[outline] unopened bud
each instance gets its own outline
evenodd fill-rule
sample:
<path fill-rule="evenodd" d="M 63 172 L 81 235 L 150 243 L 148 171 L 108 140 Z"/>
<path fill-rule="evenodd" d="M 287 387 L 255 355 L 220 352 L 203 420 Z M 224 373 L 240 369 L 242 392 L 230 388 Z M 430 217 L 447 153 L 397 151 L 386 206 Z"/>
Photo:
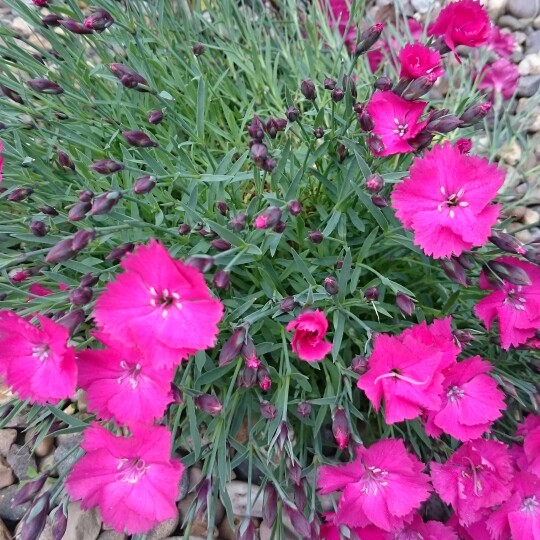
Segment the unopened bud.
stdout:
<path fill-rule="evenodd" d="M 300 402 L 297 406 L 297 413 L 300 417 L 304 418 L 308 418 L 310 416 L 312 408 L 311 403 L 304 401 Z"/>
<path fill-rule="evenodd" d="M 90 215 L 102 215 L 107 213 L 119 202 L 122 197 L 122 193 L 118 191 L 110 191 L 105 193 L 104 193 L 95 199 L 91 207 Z"/>
<path fill-rule="evenodd" d="M 185 222 L 178 227 L 178 231 L 180 235 L 184 236 L 189 234 L 191 231 L 191 226 Z"/>
<path fill-rule="evenodd" d="M 474 341 L 474 337 L 470 331 L 466 330 L 454 330 L 453 334 L 458 343 L 460 347 L 464 347 L 465 346 L 469 343 L 473 341 Z"/>
<path fill-rule="evenodd" d="M 364 298 L 365 298 L 369 301 L 377 301 L 379 297 L 379 291 L 377 287 L 369 287 L 371 288 L 367 288 L 364 292 Z"/>
<path fill-rule="evenodd" d="M 437 79 L 437 75 L 430 73 L 413 80 L 405 90 L 403 91 L 402 96 L 405 99 L 409 101 L 413 101 L 418 99 L 427 93 L 433 86 Z"/>
<path fill-rule="evenodd" d="M 441 260 L 441 265 L 447 277 L 453 281 L 463 286 L 468 286 L 468 282 L 466 273 L 464 267 L 459 263 L 457 259 L 453 258 L 450 258 Z"/>
<path fill-rule="evenodd" d="M 371 134 L 367 139 L 367 144 L 371 152 L 375 155 L 380 155 L 386 148 L 380 136 L 375 134 Z"/>
<path fill-rule="evenodd" d="M 286 421 L 281 421 L 278 428 L 278 433 L 277 442 L 280 449 L 282 450 L 289 439 L 290 438 L 289 431 Z"/>
<path fill-rule="evenodd" d="M 109 12 L 104 9 L 100 8 L 90 15 L 84 19 L 83 24 L 87 29 L 93 30 L 99 32 L 103 31 L 109 27 L 114 23 L 114 19 Z"/>
<path fill-rule="evenodd" d="M 282 210 L 278 207 L 270 206 L 258 215 L 255 219 L 253 224 L 255 228 L 262 229 L 266 229 L 274 227 L 281 219 L 282 215 Z"/>
<path fill-rule="evenodd" d="M 459 118 L 463 123 L 459 127 L 463 128 L 471 126 L 475 124 L 485 118 L 491 109 L 493 105 L 489 102 L 485 102 L 481 104 L 476 104 L 469 107 L 465 110 Z"/>
<path fill-rule="evenodd" d="M 20 104 L 24 104 L 24 101 L 20 95 L 16 92 L 2 84 L 0 84 L 0 89 L 5 96 L 9 99 L 15 102 Z"/>
<path fill-rule="evenodd" d="M 106 175 L 114 173 L 124 169 L 125 165 L 116 161 L 108 159 L 104 159 L 93 163 L 90 166 L 91 169 L 100 174 Z"/>
<path fill-rule="evenodd" d="M 133 88 L 139 91 L 147 91 L 148 87 L 148 82 L 141 75 L 125 64 L 117 63 L 112 63 L 108 65 L 112 72 L 121 82 L 124 86 Z"/>
<path fill-rule="evenodd" d="M 358 375 L 362 375 L 367 372 L 368 366 L 368 361 L 366 357 L 360 355 L 353 358 L 350 366 L 350 370 L 358 374 Z"/>
<path fill-rule="evenodd" d="M 313 101 L 317 98 L 316 88 L 313 82 L 309 79 L 306 79 L 301 82 L 300 89 L 303 96 L 308 100 Z"/>
<path fill-rule="evenodd" d="M 28 510 L 21 521 L 22 525 L 20 531 L 20 540 L 36 540 L 41 534 L 45 526 L 49 509 L 49 492 L 46 492 L 36 499 L 32 506 Z"/>
<path fill-rule="evenodd" d="M 24 200 L 33 193 L 33 189 L 31 188 L 16 188 L 7 196 L 7 200 L 13 202 L 20 202 Z"/>
<path fill-rule="evenodd" d="M 175 385 L 173 385 L 175 384 L 171 385 L 171 390 L 173 398 L 175 404 L 181 405 L 185 403 L 183 391 Z"/>
<path fill-rule="evenodd" d="M 389 77 L 385 76 L 382 76 L 377 78 L 374 84 L 375 88 L 382 91 L 386 91 L 391 90 L 393 85 L 392 81 Z"/>
<path fill-rule="evenodd" d="M 522 243 L 513 236 L 507 233 L 500 231 L 494 229 L 491 236 L 487 239 L 491 242 L 496 246 L 503 251 L 516 254 L 523 255 L 527 254 L 527 250 Z"/>
<path fill-rule="evenodd" d="M 52 216 L 54 217 L 59 215 L 58 211 L 56 209 L 49 205 L 44 204 L 39 207 L 38 206 L 39 211 L 46 215 Z"/>
<path fill-rule="evenodd" d="M 271 117 L 267 121 L 265 125 L 265 130 L 268 135 L 273 139 L 276 138 L 277 134 L 279 130 L 278 125 L 276 119 L 275 119 Z"/>
<path fill-rule="evenodd" d="M 127 142 L 131 145 L 135 147 L 149 148 L 154 147 L 158 147 L 159 143 L 150 138 L 147 134 L 141 131 L 137 130 L 133 130 L 131 131 L 126 131 L 122 132 L 122 135 Z"/>
<path fill-rule="evenodd" d="M 216 396 L 209 394 L 204 394 L 197 396 L 194 400 L 196 407 L 208 414 L 212 416 L 216 416 L 220 413 L 222 409 L 222 405 L 220 401 Z"/>
<path fill-rule="evenodd" d="M 216 207 L 219 213 L 224 216 L 228 214 L 229 208 L 228 204 L 224 201 L 216 201 Z"/>
<path fill-rule="evenodd" d="M 156 125 L 162 122 L 164 115 L 162 111 L 160 110 L 153 110 L 148 114 L 147 119 L 149 123 Z"/>
<path fill-rule="evenodd" d="M 138 195 L 146 194 L 152 191 L 156 187 L 155 177 L 147 175 L 138 178 L 134 183 L 133 188 L 133 192 Z"/>
<path fill-rule="evenodd" d="M 315 244 L 319 244 L 323 241 L 324 237 L 324 236 L 321 231 L 315 230 L 309 232 L 308 237 L 308 238 L 311 242 Z"/>
<path fill-rule="evenodd" d="M 428 147 L 434 138 L 434 134 L 425 129 L 420 131 L 416 136 L 408 141 L 411 146 L 418 152 Z"/>
<path fill-rule="evenodd" d="M 299 215 L 302 211 L 302 207 L 301 203 L 297 200 L 291 200 L 293 201 L 289 201 L 288 205 L 287 205 L 289 213 L 294 216 Z"/>
<path fill-rule="evenodd" d="M 55 509 L 51 515 L 52 529 L 52 540 L 60 540 L 63 538 L 67 528 L 67 516 L 64 510 L 62 504 Z"/>
<path fill-rule="evenodd" d="M 375 194 L 371 196 L 371 200 L 374 205 L 380 208 L 383 208 L 388 206 L 388 202 L 386 198 L 380 195 Z"/>
<path fill-rule="evenodd" d="M 65 18 L 59 20 L 60 25 L 62 26 L 72 33 L 79 35 L 92 34 L 93 30 L 87 27 L 82 23 L 74 19 L 70 18 Z"/>
<path fill-rule="evenodd" d="M 231 243 L 221 238 L 218 238 L 211 241 L 212 248 L 213 247 L 219 251 L 225 251 L 230 250 L 232 246 Z"/>
<path fill-rule="evenodd" d="M 283 312 L 289 312 L 293 310 L 298 304 L 292 296 L 288 296 L 288 297 L 283 298 L 280 303 L 280 310 Z"/>
<path fill-rule="evenodd" d="M 82 306 L 88 304 L 91 300 L 93 296 L 93 289 L 89 287 L 78 287 L 69 293 L 68 297 L 70 302 L 76 306 Z"/>
<path fill-rule="evenodd" d="M 268 157 L 263 160 L 261 167 L 264 171 L 268 172 L 272 172 L 277 164 L 277 162 L 274 158 Z"/>
<path fill-rule="evenodd" d="M 307 498 L 305 488 L 305 481 L 303 481 L 299 484 L 294 486 L 294 501 L 296 506 L 298 507 L 300 511 L 304 510 L 307 502 Z"/>
<path fill-rule="evenodd" d="M 262 510 L 263 516 L 262 516 L 266 524 L 271 527 L 276 519 L 278 507 L 278 497 L 277 490 L 271 482 L 267 482 L 263 495 L 263 506 Z"/>
<path fill-rule="evenodd" d="M 230 284 L 230 277 L 228 272 L 224 270 L 220 269 L 214 274 L 212 282 L 214 286 L 218 289 L 227 289 Z"/>
<path fill-rule="evenodd" d="M 338 158 L 339 163 L 343 163 L 347 156 L 347 149 L 345 145 L 341 144 L 337 147 L 336 151 Z"/>
<path fill-rule="evenodd" d="M 341 269 L 343 266 L 343 260 L 341 259 L 337 259 L 334 263 L 334 268 L 337 269 Z"/>
<path fill-rule="evenodd" d="M 476 267 L 476 263 L 475 260 L 471 254 L 463 252 L 460 256 L 454 258 L 464 267 L 464 268 L 470 270 Z"/>
<path fill-rule="evenodd" d="M 34 79 L 27 80 L 28 87 L 29 86 L 34 90 L 41 93 L 47 94 L 51 94 L 56 95 L 61 94 L 65 91 L 61 86 L 45 78 L 38 78 Z"/>
<path fill-rule="evenodd" d="M 250 149 L 250 153 L 251 157 L 256 164 L 261 165 L 267 157 L 268 153 L 268 149 L 264 144 L 260 143 L 254 143 Z"/>
<path fill-rule="evenodd" d="M 13 270 L 9 273 L 9 277 L 12 282 L 17 283 L 21 282 L 27 279 L 30 275 L 30 274 L 28 270 Z"/>
<path fill-rule="evenodd" d="M 540 250 L 535 249 L 531 249 L 526 252 L 524 256 L 528 261 L 532 262 L 532 263 L 540 266 Z"/>
<path fill-rule="evenodd" d="M 455 147 L 463 154 L 467 154 L 471 151 L 472 147 L 472 143 L 471 139 L 463 138 L 459 138 L 455 143 Z"/>
<path fill-rule="evenodd" d="M 229 364 L 240 355 L 247 333 L 246 327 L 240 326 L 235 329 L 230 337 L 223 346 L 220 352 L 218 364 L 221 367 Z"/>
<path fill-rule="evenodd" d="M 358 117 L 359 122 L 360 126 L 363 131 L 368 132 L 372 131 L 374 129 L 375 125 L 373 118 L 364 110 L 365 111 L 362 111 Z"/>
<path fill-rule="evenodd" d="M 44 7 L 48 5 L 49 1 L 50 0 L 32 0 L 32 3 L 37 6 L 40 7 Z"/>
<path fill-rule="evenodd" d="M 321 127 L 317 127 L 313 130 L 313 134 L 316 139 L 319 139 L 323 137 L 325 133 L 323 128 Z"/>
<path fill-rule="evenodd" d="M 260 410 L 261 414 L 265 419 L 270 420 L 276 418 L 278 412 L 276 407 L 271 403 L 267 401 L 262 401 L 260 404 Z"/>
<path fill-rule="evenodd" d="M 456 116 L 451 114 L 448 114 L 439 118 L 433 118 L 429 120 L 425 128 L 427 131 L 431 131 L 445 134 L 451 132 L 462 124 L 462 120 Z"/>
<path fill-rule="evenodd" d="M 354 53 L 358 56 L 363 54 L 367 52 L 375 43 L 379 38 L 383 31 L 384 27 L 383 23 L 378 22 L 360 34 L 357 45 Z"/>
<path fill-rule="evenodd" d="M 24 504 L 34 499 L 34 498 L 43 487 L 48 477 L 47 473 L 40 475 L 37 479 L 28 482 L 23 485 L 17 492 L 11 504 L 12 509 L 13 508 L 19 505 Z"/>
<path fill-rule="evenodd" d="M 63 16 L 56 14 L 49 14 L 42 17 L 41 21 L 44 27 L 48 28 L 49 27 L 55 27 L 60 26 L 60 20 L 62 20 Z"/>
<path fill-rule="evenodd" d="M 231 219 L 229 223 L 231 228 L 234 232 L 238 232 L 245 229 L 247 226 L 247 216 L 244 212 L 240 212 Z"/>
<path fill-rule="evenodd" d="M 98 282 L 99 278 L 91 273 L 87 273 L 81 278 L 80 282 L 80 286 L 83 287 L 91 287 L 95 286 Z"/>
<path fill-rule="evenodd" d="M 113 249 L 111 251 L 105 258 L 105 260 L 109 260 L 114 261 L 119 260 L 123 257 L 128 253 L 133 251 L 135 248 L 135 244 L 130 242 L 126 243 L 120 245 Z"/>
<path fill-rule="evenodd" d="M 334 87 L 335 89 L 337 83 L 334 79 L 330 78 L 325 78 L 324 81 L 324 88 L 327 90 L 334 90 Z"/>
<path fill-rule="evenodd" d="M 300 485 L 302 478 L 302 469 L 299 463 L 293 458 L 287 467 L 287 472 L 290 478 L 295 485 Z"/>
<path fill-rule="evenodd" d="M 519 267 L 511 264 L 500 261 L 492 261 L 486 264 L 488 270 L 486 272 L 487 275 L 490 270 L 501 279 L 513 284 L 520 286 L 528 286 L 532 284 L 532 282 L 526 271 Z"/>
<path fill-rule="evenodd" d="M 49 228 L 45 222 L 38 220 L 34 220 L 30 225 L 30 231 L 34 236 L 41 237 L 45 237 L 48 232 Z"/>
<path fill-rule="evenodd" d="M 239 526 L 237 530 L 236 536 L 236 540 L 254 540 L 255 538 L 256 530 L 253 521 L 250 517 L 246 517 L 243 521 Z"/>
<path fill-rule="evenodd" d="M 289 122 L 295 122 L 300 114 L 298 109 L 294 106 L 290 106 L 287 110 L 285 114 L 286 117 Z"/>
<path fill-rule="evenodd" d="M 328 276 L 323 280 L 324 287 L 327 293 L 332 296 L 338 294 L 339 290 L 339 288 L 336 280 L 334 277 Z"/>
<path fill-rule="evenodd" d="M 304 515 L 296 507 L 289 503 L 285 503 L 283 506 L 286 514 L 290 521 L 296 534 L 301 538 L 311 538 L 311 528 L 308 521 Z"/>
<path fill-rule="evenodd" d="M 250 367 L 246 365 L 242 369 L 237 380 L 237 387 L 252 388 L 257 381 L 257 369 Z"/>
<path fill-rule="evenodd" d="M 258 370 L 257 375 L 259 386 L 262 390 L 266 392 L 270 389 L 272 382 L 269 373 L 265 366 L 260 366 Z"/>
<path fill-rule="evenodd" d="M 353 77 L 347 76 L 349 75 L 344 75 L 342 80 L 343 88 L 350 93 L 353 99 L 356 99 L 357 95 L 357 90 L 356 83 Z"/>
<path fill-rule="evenodd" d="M 78 252 L 85 248 L 94 240 L 95 236 L 95 231 L 91 229 L 87 230 L 82 229 L 77 231 L 73 237 L 72 242 L 72 246 L 75 251 Z"/>
<path fill-rule="evenodd" d="M 366 179 L 365 183 L 366 187 L 370 192 L 375 193 L 379 193 L 383 189 L 384 185 L 384 180 L 381 175 L 375 174 L 370 174 Z"/>
<path fill-rule="evenodd" d="M 336 408 L 333 413 L 332 430 L 335 439 L 338 444 L 338 447 L 342 450 L 347 448 L 350 434 L 350 429 L 348 419 L 345 410 L 341 408 Z"/>
<path fill-rule="evenodd" d="M 331 98 L 333 102 L 337 103 L 343 100 L 345 96 L 345 93 L 343 89 L 339 87 L 337 87 L 332 90 L 331 94 Z"/>
<path fill-rule="evenodd" d="M 57 160 L 59 165 L 64 168 L 67 169 L 75 170 L 75 166 L 68 154 L 60 150 L 57 150 Z"/>
<path fill-rule="evenodd" d="M 193 45 L 192 50 L 193 54 L 197 57 L 201 56 L 205 51 L 205 47 L 204 44 L 200 43 L 195 43 L 197 44 Z"/>
<path fill-rule="evenodd" d="M 79 192 L 78 198 L 80 202 L 91 202 L 94 196 L 94 193 L 90 190 L 86 189 Z"/>
<path fill-rule="evenodd" d="M 92 206 L 91 202 L 78 202 L 69 210 L 68 214 L 67 219 L 72 222 L 79 221 L 85 218 Z"/>
<path fill-rule="evenodd" d="M 399 309 L 404 316 L 410 316 L 414 313 L 415 309 L 415 305 L 412 299 L 408 296 L 402 293 L 397 292 L 396 297 L 396 304 Z"/>
<path fill-rule="evenodd" d="M 190 256 L 185 260 L 185 264 L 192 266 L 196 268 L 203 273 L 210 271 L 214 265 L 214 258 L 206 256 Z"/>
<path fill-rule="evenodd" d="M 76 255 L 76 251 L 73 247 L 73 238 L 69 238 L 60 241 L 51 248 L 45 258 L 46 262 L 55 264 L 61 262 L 68 260 L 72 258 Z"/>

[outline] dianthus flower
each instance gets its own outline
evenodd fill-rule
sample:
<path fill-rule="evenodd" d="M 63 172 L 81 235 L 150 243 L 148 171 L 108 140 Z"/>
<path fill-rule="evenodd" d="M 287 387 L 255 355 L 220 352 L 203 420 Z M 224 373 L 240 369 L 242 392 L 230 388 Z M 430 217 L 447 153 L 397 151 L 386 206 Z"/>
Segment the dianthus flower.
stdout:
<path fill-rule="evenodd" d="M 102 333 L 96 333 L 95 337 L 106 345 L 107 349 L 85 350 L 76 353 L 79 372 L 78 383 L 87 393 L 88 409 L 96 412 L 99 418 L 106 420 L 114 419 L 118 424 L 149 423 L 162 417 L 167 405 L 172 401 L 171 388 L 175 367 L 171 365 L 157 370 L 153 357 L 129 342 L 119 342 Z"/>
<path fill-rule="evenodd" d="M 467 526 L 482 519 L 488 509 L 507 500 L 511 493 L 514 471 L 511 457 L 508 447 L 501 442 L 490 440 L 479 439 L 465 443 L 456 450 L 444 464 L 431 462 L 431 477 L 434 488 L 444 502 L 452 506 L 461 524 Z"/>
<path fill-rule="evenodd" d="M 426 254 L 435 258 L 446 258 L 485 244 L 499 215 L 500 205 L 490 204 L 504 181 L 504 172 L 495 165 L 490 165 L 486 159 L 464 154 L 456 147 L 447 142 L 426 152 L 423 157 L 415 158 L 409 173 L 409 177 L 395 187 L 392 194 L 393 207 L 397 210 L 396 215 L 405 228 L 414 231 L 414 243 L 420 246 Z"/>
<path fill-rule="evenodd" d="M 77 372 L 74 349 L 67 344 L 69 333 L 65 327 L 41 315 L 36 315 L 42 329 L 39 329 L 23 318 L 12 312 L 5 310 L 0 312 L 0 375 L 4 377 L 4 383 L 18 393 L 20 399 L 43 405 L 47 403 L 56 403 L 62 399 L 72 397 L 75 391 Z"/>
<path fill-rule="evenodd" d="M 408 101 L 390 91 L 375 91 L 366 107 L 366 112 L 370 115 L 374 122 L 373 132 L 380 137 L 385 148 L 375 155 L 386 156 L 401 153 L 413 152 L 414 148 L 410 145 L 410 140 L 415 138 L 426 125 L 427 121 L 419 121 L 428 103 L 420 101 Z"/>
<path fill-rule="evenodd" d="M 540 479 L 537 475 L 520 472 L 516 474 L 512 496 L 507 500 L 488 517 L 487 524 L 493 540 L 505 540 L 509 538 L 513 540 L 540 540 Z"/>
<path fill-rule="evenodd" d="M 328 329 L 328 322 L 323 312 L 319 310 L 302 313 L 295 319 L 289 322 L 286 328 L 288 332 L 294 330 L 291 347 L 294 353 L 298 355 L 300 359 L 310 362 L 319 361 L 323 359 L 332 349 L 332 343 L 323 341 Z"/>
<path fill-rule="evenodd" d="M 489 533 L 485 519 L 480 520 L 467 526 L 462 526 L 454 513 L 447 522 L 448 526 L 455 530 L 461 540 L 493 540 L 491 534 Z"/>
<path fill-rule="evenodd" d="M 450 318 L 435 320 L 430 326 L 424 322 L 406 330 L 397 336 L 381 334 L 375 338 L 373 351 L 368 363 L 368 371 L 358 379 L 357 386 L 362 389 L 378 412 L 383 396 L 385 400 L 385 422 L 390 424 L 419 417 L 425 409 L 433 411 L 440 409 L 443 389 L 444 370 L 454 363 L 460 351 L 454 342 L 450 327 Z"/>
<path fill-rule="evenodd" d="M 524 437 L 523 446 L 523 450 L 526 461 L 526 470 L 534 474 L 540 478 L 540 416 L 538 415 L 529 414 L 524 420 L 523 424 L 518 427 L 516 433 Z"/>
<path fill-rule="evenodd" d="M 137 247 L 133 253 L 126 255 L 120 265 L 126 271 L 106 286 L 106 290 L 98 299 L 93 313 L 100 329 L 120 340 L 132 342 L 155 358 L 156 367 L 176 365 L 189 354 L 214 346 L 218 330 L 217 323 L 222 319 L 223 303 L 212 297 L 201 272 L 196 268 L 172 258 L 164 246 L 156 240 L 151 240 L 149 244 Z"/>
<path fill-rule="evenodd" d="M 164 426 L 133 426 L 131 437 L 117 437 L 97 423 L 93 423 L 85 430 L 82 448 L 87 452 L 72 468 L 66 482 L 67 492 L 73 500 L 82 500 L 81 509 L 98 507 L 104 522 L 119 533 L 136 534 L 146 533 L 159 523 L 177 515 L 176 503 L 179 493 L 179 484 L 184 468 L 183 464 L 178 460 L 170 458 L 171 433 Z"/>
<path fill-rule="evenodd" d="M 500 56 L 506 58 L 511 56 L 516 48 L 516 41 L 513 35 L 509 32 L 504 32 L 496 25 L 492 25 L 488 38 L 487 48 L 493 51 Z"/>
<path fill-rule="evenodd" d="M 504 256 L 495 260 L 513 265 L 525 271 L 531 280 L 531 285 L 515 285 L 503 279 L 500 288 L 487 280 L 484 270 L 480 276 L 479 285 L 481 289 L 494 291 L 477 303 L 474 309 L 475 314 L 482 320 L 488 331 L 496 317 L 498 318 L 500 339 L 502 348 L 507 350 L 511 347 L 520 345 L 527 342 L 531 338 L 535 336 L 536 332 L 540 327 L 540 268 L 528 262 L 523 261 L 515 257 Z"/>
<path fill-rule="evenodd" d="M 428 47 L 421 43 L 406 44 L 401 50 L 398 57 L 401 66 L 400 77 L 411 79 L 416 79 L 431 73 L 438 77 L 443 75 L 444 71 L 441 66 L 441 58 L 439 52 L 434 49 Z"/>
<path fill-rule="evenodd" d="M 328 3 L 331 13 L 329 14 L 330 20 L 330 26 L 333 27 L 337 21 L 337 23 L 340 34 L 344 37 L 345 44 L 350 52 L 354 51 L 356 39 L 356 28 L 354 24 L 351 24 L 346 34 L 347 26 L 349 22 L 350 14 L 349 7 L 350 3 L 346 0 L 329 0 Z M 323 4 L 327 4 L 325 0 L 322 0 Z"/>
<path fill-rule="evenodd" d="M 437 521 L 430 521 L 424 522 L 419 514 L 415 514 L 411 524 L 405 524 L 400 531 L 387 532 L 372 526 L 364 528 L 359 531 L 359 538 L 362 540 L 458 540 L 458 536 L 454 530 L 442 523 Z"/>
<path fill-rule="evenodd" d="M 479 47 L 487 43 L 491 26 L 491 22 L 488 14 L 480 2 L 473 0 L 460 0 L 451 4 L 442 9 L 437 19 L 429 26 L 428 31 L 429 35 L 442 36 L 447 46 L 455 53 L 457 58 L 456 48 L 459 44 L 471 47 Z"/>
<path fill-rule="evenodd" d="M 444 374 L 442 401 L 440 409 L 429 414 L 426 430 L 429 435 L 437 437 L 444 432 L 461 441 L 466 441 L 477 438 L 490 429 L 491 423 L 502 416 L 501 411 L 505 409 L 504 394 L 497 386 L 496 380 L 485 374 L 493 369 L 493 365 L 476 356 L 455 364 L 447 369 Z"/>
<path fill-rule="evenodd" d="M 491 64 L 484 67 L 480 74 L 480 82 L 477 88 L 488 90 L 491 94 L 493 100 L 494 93 L 499 93 L 504 100 L 509 100 L 513 95 L 517 88 L 520 75 L 518 68 L 512 62 L 505 58 L 501 58 Z"/>
<path fill-rule="evenodd" d="M 349 464 L 334 466 L 320 466 L 317 485 L 323 495 L 343 489 L 339 502 L 334 524 L 352 527 L 363 527 L 374 525 L 385 531 L 397 531 L 413 519 L 414 513 L 429 496 L 430 488 L 427 475 L 423 473 L 424 465 L 414 455 L 407 453 L 403 440 L 393 439 L 379 440 L 368 448 L 361 446 L 357 447 L 355 460 Z"/>

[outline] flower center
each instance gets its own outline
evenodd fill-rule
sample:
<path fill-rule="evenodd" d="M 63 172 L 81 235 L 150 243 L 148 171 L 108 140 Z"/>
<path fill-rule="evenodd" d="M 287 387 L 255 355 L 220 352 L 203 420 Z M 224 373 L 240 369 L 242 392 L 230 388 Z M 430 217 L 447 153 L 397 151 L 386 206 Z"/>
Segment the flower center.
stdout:
<path fill-rule="evenodd" d="M 510 288 L 507 292 L 507 295 L 503 303 L 509 305 L 515 309 L 523 311 L 525 310 L 526 299 L 520 294 L 523 288 L 520 284 L 519 286 Z"/>
<path fill-rule="evenodd" d="M 398 118 L 394 118 L 394 122 L 396 126 L 396 128 L 392 131 L 400 137 L 404 137 L 407 131 L 408 127 L 408 123 L 400 121 Z"/>
<path fill-rule="evenodd" d="M 425 384 L 430 380 L 428 378 L 422 381 L 417 380 L 407 376 L 400 374 L 398 370 L 394 369 L 389 372 L 385 374 L 380 375 L 375 379 L 374 384 L 377 384 L 380 380 L 388 378 L 392 378 L 401 380 L 409 383 L 415 385 L 421 385 Z"/>
<path fill-rule="evenodd" d="M 536 496 L 532 496 L 523 500 L 520 509 L 521 512 L 536 512 L 540 506 L 540 502 L 537 500 Z"/>
<path fill-rule="evenodd" d="M 117 379 L 118 384 L 122 384 L 126 380 L 131 386 L 134 390 L 138 385 L 139 381 L 139 377 L 141 370 L 141 365 L 137 363 L 136 365 L 130 365 L 124 360 L 120 361 L 120 366 L 123 372 Z"/>
<path fill-rule="evenodd" d="M 367 495 L 377 495 L 378 491 L 388 485 L 388 481 L 386 479 L 388 472 L 374 466 L 370 466 L 366 468 L 364 474 L 361 480 L 362 484 L 361 491 Z"/>
<path fill-rule="evenodd" d="M 448 195 L 444 186 L 440 186 L 440 193 L 446 198 L 437 207 L 438 211 L 442 212 L 443 208 L 449 208 L 449 216 L 452 220 L 455 216 L 455 207 L 466 207 L 470 204 L 468 202 L 459 200 L 464 196 L 464 189 L 462 188 L 456 193 Z"/>
<path fill-rule="evenodd" d="M 123 458 L 118 460 L 117 471 L 117 478 L 119 481 L 133 484 L 137 483 L 140 479 L 151 466 L 146 466 L 144 459 L 138 458 Z"/>
<path fill-rule="evenodd" d="M 464 394 L 465 393 L 463 389 L 457 386 L 451 386 L 448 390 L 446 395 L 449 400 L 449 401 L 454 402 L 458 400 L 459 399 L 463 398 Z"/>
<path fill-rule="evenodd" d="M 467 479 L 471 479 L 473 484 L 473 491 L 476 496 L 481 496 L 483 489 L 482 484 L 480 480 L 479 474 L 484 468 L 480 465 L 475 465 L 470 458 L 464 458 L 469 462 L 470 468 L 470 475 L 465 468 L 461 473 L 462 477 Z"/>
<path fill-rule="evenodd" d="M 176 292 L 171 293 L 168 289 L 164 289 L 158 293 L 154 287 L 150 287 L 149 291 L 151 296 L 150 301 L 150 305 L 153 307 L 158 307 L 162 309 L 161 314 L 163 318 L 167 317 L 169 313 L 169 308 L 174 307 L 180 310 L 182 309 L 182 304 L 180 301 L 180 294 Z"/>
<path fill-rule="evenodd" d="M 39 344 L 41 345 L 37 345 L 32 348 L 32 356 L 36 358 L 40 361 L 44 361 L 45 360 L 49 357 L 50 353 L 50 348 L 48 344 Z"/>

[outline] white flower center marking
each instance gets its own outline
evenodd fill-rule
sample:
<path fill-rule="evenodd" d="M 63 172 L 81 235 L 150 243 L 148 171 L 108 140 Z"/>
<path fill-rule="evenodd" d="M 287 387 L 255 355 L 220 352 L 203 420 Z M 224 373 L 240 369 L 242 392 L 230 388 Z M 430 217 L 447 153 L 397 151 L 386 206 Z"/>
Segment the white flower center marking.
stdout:
<path fill-rule="evenodd" d="M 506 297 L 503 303 L 509 305 L 515 309 L 521 311 L 525 311 L 526 298 L 520 295 L 523 288 L 521 285 L 514 288 L 510 288 Z"/>
<path fill-rule="evenodd" d="M 49 359 L 48 358 L 50 354 L 50 348 L 48 344 L 39 344 L 41 345 L 37 345 L 32 348 L 32 356 L 36 358 L 40 361 L 45 361 L 43 360 Z"/>
<path fill-rule="evenodd" d="M 133 484 L 137 483 L 140 479 L 151 466 L 146 466 L 144 459 L 139 458 L 123 458 L 118 460 L 117 468 L 118 472 L 117 477 L 119 481 Z"/>
<path fill-rule="evenodd" d="M 373 466 L 367 466 L 361 481 L 362 483 L 361 491 L 367 495 L 377 495 L 378 491 L 388 485 L 388 481 L 386 479 L 388 472 L 381 469 Z"/>
<path fill-rule="evenodd" d="M 540 502 L 537 500 L 536 496 L 532 496 L 523 500 L 520 509 L 521 512 L 533 512 L 537 511 L 539 506 L 540 506 Z"/>
<path fill-rule="evenodd" d="M 131 386 L 133 390 L 138 386 L 139 380 L 139 376 L 141 372 L 141 366 L 139 363 L 130 366 L 125 360 L 120 361 L 120 366 L 123 372 L 117 379 L 118 384 L 122 384 L 126 380 Z"/>
<path fill-rule="evenodd" d="M 463 397 L 465 393 L 463 389 L 459 387 L 454 385 L 449 388 L 446 395 L 449 400 L 449 401 L 454 402 Z"/>
<path fill-rule="evenodd" d="M 445 187 L 441 185 L 440 191 L 445 199 L 437 206 L 438 211 L 442 212 L 443 208 L 449 208 L 449 216 L 452 220 L 455 216 L 455 207 L 466 207 L 470 204 L 468 202 L 460 200 L 464 195 L 464 189 L 460 187 L 459 191 L 448 196 Z"/>
<path fill-rule="evenodd" d="M 394 122 L 397 128 L 392 131 L 400 137 L 404 137 L 406 134 L 408 127 L 408 123 L 400 121 L 398 118 L 394 118 Z"/>
<path fill-rule="evenodd" d="M 160 293 L 153 287 L 149 287 L 150 297 L 150 303 L 151 307 L 162 308 L 161 315 L 165 319 L 169 314 L 169 307 L 175 307 L 180 310 L 183 308 L 182 304 L 180 301 L 181 298 L 179 293 L 175 292 L 171 292 L 167 289 L 163 289 Z"/>

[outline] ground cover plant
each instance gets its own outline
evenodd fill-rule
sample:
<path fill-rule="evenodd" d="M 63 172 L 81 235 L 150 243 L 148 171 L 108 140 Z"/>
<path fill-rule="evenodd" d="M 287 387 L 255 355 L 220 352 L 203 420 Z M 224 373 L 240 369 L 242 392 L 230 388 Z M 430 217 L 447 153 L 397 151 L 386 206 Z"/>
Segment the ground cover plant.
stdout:
<path fill-rule="evenodd" d="M 411 538 L 525 540 L 540 538 L 540 424 L 537 395 L 540 337 L 540 257 L 537 245 L 524 245 L 506 231 L 505 169 L 476 153 L 470 136 L 482 132 L 494 148 L 520 133 L 505 110 L 520 76 L 505 59 L 509 46 L 478 1 L 460 0 L 447 6 L 426 26 L 398 15 L 396 22 L 366 21 L 364 2 L 231 1 L 209 2 L 100 0 L 91 8 L 72 0 L 34 0 L 34 5 L 8 1 L 35 30 L 35 39 L 24 39 L 5 27 L 1 32 L 3 174 L 0 198 L 0 375 L 16 397 L 2 409 L 2 425 L 24 413 L 36 445 L 47 436 L 82 433 L 76 463 L 52 481 L 42 474 L 24 486 L 18 502 L 34 501 L 21 526 L 22 538 L 36 538 L 50 518 L 56 539 L 63 537 L 67 500 L 98 508 L 106 525 L 139 538 L 175 513 L 187 470 L 197 465 L 203 471 L 182 531 L 187 539 L 194 516 L 204 514 L 212 524 L 218 499 L 234 520 L 227 486 L 233 472 L 242 466 L 252 490 L 236 537 L 255 538 L 251 509 L 259 498 L 274 538 L 284 538 L 288 526 L 298 538 Z M 443 80 L 450 90 L 442 97 L 434 92 Z"/>

